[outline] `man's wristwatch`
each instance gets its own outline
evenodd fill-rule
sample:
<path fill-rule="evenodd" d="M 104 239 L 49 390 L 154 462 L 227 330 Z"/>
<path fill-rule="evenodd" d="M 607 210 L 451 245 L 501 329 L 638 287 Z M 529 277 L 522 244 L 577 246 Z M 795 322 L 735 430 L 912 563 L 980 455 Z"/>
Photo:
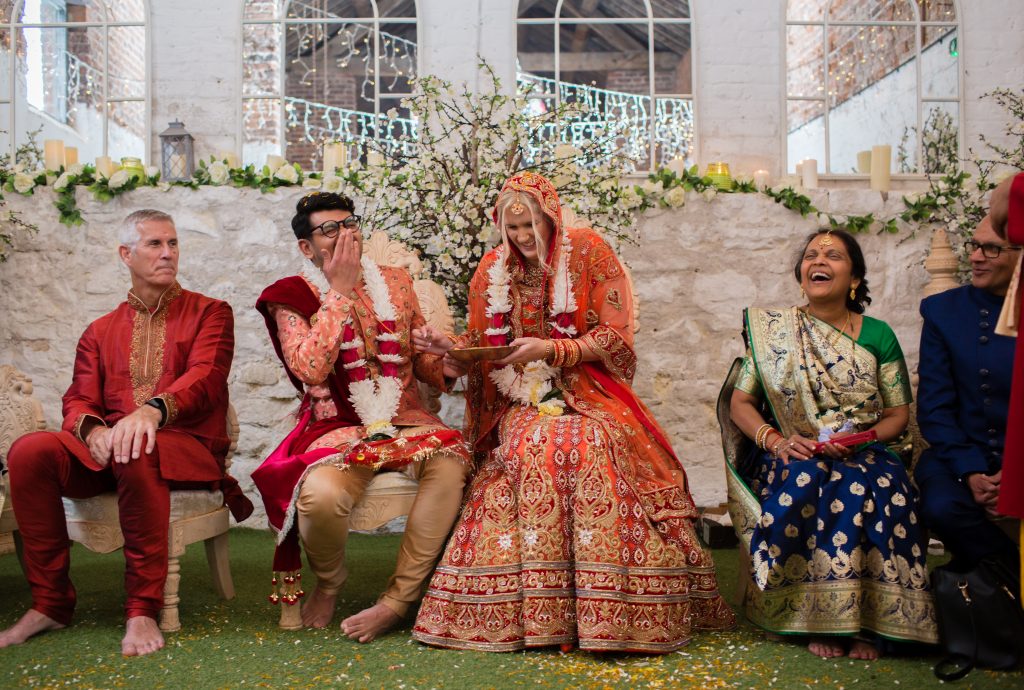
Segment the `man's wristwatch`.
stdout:
<path fill-rule="evenodd" d="M 159 426 L 163 426 L 166 422 L 167 418 L 167 410 L 166 405 L 163 399 L 154 397 L 146 401 L 144 404 L 155 408 L 159 410 L 161 415 L 159 423 Z"/>

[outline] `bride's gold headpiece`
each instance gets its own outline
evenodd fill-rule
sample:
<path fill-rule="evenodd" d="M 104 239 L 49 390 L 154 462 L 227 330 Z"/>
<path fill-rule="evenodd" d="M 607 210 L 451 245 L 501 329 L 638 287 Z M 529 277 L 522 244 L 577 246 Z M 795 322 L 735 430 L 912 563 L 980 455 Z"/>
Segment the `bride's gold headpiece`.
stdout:
<path fill-rule="evenodd" d="M 526 210 L 525 206 L 522 202 L 519 191 L 516 191 L 515 195 L 515 199 L 508 209 L 512 215 L 519 215 L 523 214 Z"/>

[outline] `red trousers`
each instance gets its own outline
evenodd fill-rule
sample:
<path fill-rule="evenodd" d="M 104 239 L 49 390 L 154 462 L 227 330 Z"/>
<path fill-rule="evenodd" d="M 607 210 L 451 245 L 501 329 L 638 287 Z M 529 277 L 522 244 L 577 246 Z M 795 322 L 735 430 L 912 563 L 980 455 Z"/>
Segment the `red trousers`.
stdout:
<path fill-rule="evenodd" d="M 11 498 L 23 544 L 24 566 L 33 597 L 32 608 L 63 624 L 70 624 L 76 601 L 76 593 L 69 576 L 70 548 L 62 497 L 87 498 L 111 491 L 117 491 L 120 524 L 124 537 L 126 607 L 126 617 L 143 616 L 156 618 L 163 604 L 163 590 L 168 568 L 168 536 L 170 505 L 169 488 L 209 488 L 209 483 L 168 482 L 160 476 L 159 453 L 188 452 L 190 443 L 203 450 L 198 442 L 183 434 L 158 432 L 155 450 L 125 464 L 113 463 L 98 472 L 86 467 L 75 453 L 81 453 L 82 444 L 68 432 L 42 432 L 24 435 L 11 446 L 8 457 Z"/>

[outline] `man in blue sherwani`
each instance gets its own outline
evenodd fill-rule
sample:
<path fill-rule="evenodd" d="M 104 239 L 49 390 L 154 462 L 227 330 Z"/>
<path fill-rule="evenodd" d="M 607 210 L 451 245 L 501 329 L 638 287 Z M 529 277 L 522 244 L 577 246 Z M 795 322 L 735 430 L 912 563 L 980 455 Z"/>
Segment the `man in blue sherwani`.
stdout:
<path fill-rule="evenodd" d="M 1018 555 L 1017 546 L 994 521 L 999 490 L 1015 343 L 1013 338 L 994 334 L 994 330 L 1021 248 L 1008 245 L 995 231 L 988 216 L 978 226 L 967 245 L 972 271 L 970 284 L 926 298 L 919 309 L 925 321 L 921 337 L 917 418 L 921 431 L 930 446 L 922 455 L 914 473 L 920 490 L 921 514 L 925 523 L 953 555 L 956 568 L 964 570 L 972 568 L 982 559 L 997 558 L 1016 568 Z"/>

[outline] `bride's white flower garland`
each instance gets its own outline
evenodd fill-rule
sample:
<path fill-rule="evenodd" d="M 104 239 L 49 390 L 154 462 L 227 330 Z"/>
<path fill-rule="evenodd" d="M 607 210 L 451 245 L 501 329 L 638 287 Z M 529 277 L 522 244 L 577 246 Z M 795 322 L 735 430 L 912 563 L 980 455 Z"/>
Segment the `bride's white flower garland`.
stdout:
<path fill-rule="evenodd" d="M 380 375 L 371 376 L 366 358 L 365 348 L 360 350 L 364 343 L 353 325 L 351 317 L 344 322 L 344 337 L 339 349 L 343 351 L 355 351 L 357 358 L 343 365 L 345 370 L 349 372 L 349 399 L 362 423 L 367 437 L 382 433 L 393 438 L 398 430 L 391 423 L 397 412 L 402 393 L 402 382 L 396 375 L 396 367 L 405 361 L 401 354 L 386 354 L 381 351 L 385 343 L 398 342 L 399 336 L 387 328 L 393 329 L 397 318 L 397 312 L 391 300 L 389 290 L 379 267 L 365 255 L 361 260 L 363 278 L 380 326 L 377 336 L 378 352 L 376 358 L 380 364 Z"/>
<path fill-rule="evenodd" d="M 519 404 L 536 406 L 541 413 L 556 416 L 561 414 L 566 404 L 560 399 L 543 400 L 554 389 L 553 382 L 559 370 L 540 359 L 525 364 L 521 373 L 511 364 L 491 371 L 489 375 L 502 394 Z M 494 264 L 488 270 L 487 304 L 485 315 L 492 321 L 484 333 L 488 336 L 501 336 L 507 345 L 510 328 L 507 321 L 511 306 L 511 279 L 508 267 L 505 247 L 499 247 Z M 577 334 L 577 329 L 568 321 L 577 308 L 571 277 L 568 270 L 568 261 L 572 248 L 567 232 L 563 231 L 561 249 L 552 290 L 551 317 L 550 326 L 563 337 L 570 338 Z"/>

